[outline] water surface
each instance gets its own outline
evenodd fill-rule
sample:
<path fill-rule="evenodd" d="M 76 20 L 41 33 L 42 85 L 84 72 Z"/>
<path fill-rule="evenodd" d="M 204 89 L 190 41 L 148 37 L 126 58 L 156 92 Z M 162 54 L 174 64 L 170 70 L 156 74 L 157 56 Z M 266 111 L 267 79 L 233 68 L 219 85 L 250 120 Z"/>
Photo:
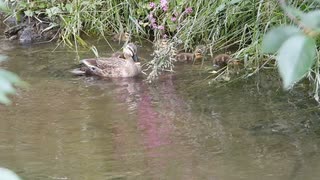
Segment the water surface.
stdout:
<path fill-rule="evenodd" d="M 104 80 L 87 77 L 75 77 L 67 72 L 76 64 L 76 54 L 66 48 L 58 47 L 54 53 L 55 44 L 42 44 L 31 46 L 22 46 L 1 39 L 0 52 L 7 55 L 10 59 L 1 66 L 15 72 L 31 85 L 30 90 L 18 90 L 18 95 L 13 97 L 14 104 L 9 107 L 0 106 L 0 166 L 14 170 L 25 180 L 63 179 L 82 180 L 129 179 L 196 179 L 225 180 L 314 179 L 318 179 L 320 164 L 319 135 L 320 131 L 318 111 L 314 104 L 308 97 L 306 92 L 282 92 L 277 78 L 262 74 L 248 80 L 220 87 L 199 85 L 206 75 L 199 65 L 178 65 L 176 74 L 165 74 L 153 84 L 144 82 L 145 76 L 133 79 Z M 99 51 L 102 56 L 110 55 L 113 51 L 104 43 L 92 42 L 97 45 Z M 140 48 L 139 55 L 144 59 L 150 58 L 151 49 Z M 78 55 L 82 58 L 93 57 L 92 53 L 83 51 Z M 114 49 L 119 49 L 121 45 L 113 44 Z M 149 43 L 143 47 L 150 47 Z"/>

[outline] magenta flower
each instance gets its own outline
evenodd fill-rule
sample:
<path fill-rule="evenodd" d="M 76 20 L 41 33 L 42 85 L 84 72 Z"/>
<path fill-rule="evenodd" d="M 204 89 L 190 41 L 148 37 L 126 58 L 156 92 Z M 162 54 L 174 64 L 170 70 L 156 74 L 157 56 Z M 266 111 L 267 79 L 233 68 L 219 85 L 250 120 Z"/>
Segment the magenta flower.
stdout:
<path fill-rule="evenodd" d="M 189 7 L 185 9 L 185 13 L 190 14 L 194 11 L 193 10 L 192 7 Z"/>
<path fill-rule="evenodd" d="M 163 36 L 163 39 L 167 39 L 168 37 L 167 33 L 166 35 L 165 33 Z"/>
<path fill-rule="evenodd" d="M 174 22 L 178 19 L 174 16 L 172 18 L 171 16 L 171 21 Z"/>
<path fill-rule="evenodd" d="M 154 2 L 150 2 L 149 5 L 150 8 L 153 9 L 155 8 L 156 4 Z"/>
<path fill-rule="evenodd" d="M 164 26 L 161 25 L 159 26 L 158 27 L 159 30 L 164 30 Z"/>
<path fill-rule="evenodd" d="M 168 6 L 164 6 L 163 5 L 162 10 L 166 12 L 168 10 Z"/>
<path fill-rule="evenodd" d="M 167 0 L 160 0 L 160 5 L 163 11 L 167 11 L 168 9 L 168 4 Z"/>
<path fill-rule="evenodd" d="M 151 25 L 152 29 L 157 29 L 158 27 L 156 23 L 152 23 Z"/>
<path fill-rule="evenodd" d="M 156 20 L 153 16 L 153 14 L 149 14 L 148 18 L 151 24 L 157 23 L 156 22 Z"/>

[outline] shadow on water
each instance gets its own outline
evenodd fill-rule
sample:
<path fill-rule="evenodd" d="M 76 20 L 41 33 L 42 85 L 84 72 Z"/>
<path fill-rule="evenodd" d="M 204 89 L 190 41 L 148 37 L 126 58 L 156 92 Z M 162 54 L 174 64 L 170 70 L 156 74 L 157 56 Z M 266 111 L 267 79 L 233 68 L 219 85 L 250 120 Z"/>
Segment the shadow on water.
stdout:
<path fill-rule="evenodd" d="M 51 52 L 55 45 L 48 44 L 23 47 L 1 40 L 0 51 L 11 58 L 3 66 L 17 73 L 32 86 L 29 90 L 20 90 L 14 98 L 14 104 L 10 107 L 0 107 L 1 116 L 0 121 L 0 166 L 12 169 L 25 179 L 177 179 L 208 179 L 212 180 L 265 179 L 318 179 L 320 163 L 319 146 L 319 114 L 304 93 L 285 93 L 280 90 L 277 79 L 265 74 L 256 76 L 262 80 L 251 79 L 223 87 L 195 86 L 205 74 L 198 72 L 198 66 L 181 65 L 177 67 L 177 74 L 165 74 L 156 82 L 152 84 L 145 83 L 144 78 L 104 80 L 95 78 L 71 76 L 68 72 L 75 64 L 75 54 L 59 47 L 56 52 Z M 108 49 L 102 56 L 112 54 L 111 50 L 105 45 L 98 45 L 98 49 Z M 148 60 L 150 51 L 140 51 L 139 55 Z M 79 55 L 84 58 L 92 56 L 89 52 L 84 52 Z M 114 45 L 119 49 L 121 45 Z"/>

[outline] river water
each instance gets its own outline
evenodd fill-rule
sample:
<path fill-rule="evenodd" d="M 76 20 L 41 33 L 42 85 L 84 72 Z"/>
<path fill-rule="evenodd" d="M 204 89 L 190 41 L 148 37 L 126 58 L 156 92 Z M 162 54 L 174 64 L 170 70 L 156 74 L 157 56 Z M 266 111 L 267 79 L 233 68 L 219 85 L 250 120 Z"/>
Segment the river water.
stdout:
<path fill-rule="evenodd" d="M 202 71 L 200 65 L 178 65 L 175 74 L 165 74 L 155 83 L 149 84 L 144 81 L 145 76 L 132 79 L 105 80 L 87 77 L 75 77 L 68 72 L 76 63 L 76 53 L 65 47 L 59 47 L 54 51 L 56 44 L 41 44 L 30 46 L 23 46 L 1 39 L 0 52 L 10 58 L 1 66 L 16 73 L 30 84 L 30 89 L 18 90 L 18 94 L 12 98 L 13 104 L 7 107 L 0 105 L 0 167 L 10 168 L 25 180 L 65 179 L 70 180 L 141 179 L 165 179 L 254 180 L 272 180 L 318 179 L 320 175 L 320 131 L 318 110 L 308 96 L 307 92 L 299 91 L 283 92 L 275 75 L 261 75 L 222 87 L 199 85 L 207 74 Z M 101 56 L 108 56 L 113 52 L 105 43 L 92 41 L 97 47 Z M 139 47 L 139 56 L 143 59 L 150 59 L 150 44 L 145 44 Z M 93 53 L 80 50 L 79 56 L 83 58 L 92 57 Z M 112 44 L 115 49 L 119 49 L 122 45 Z"/>

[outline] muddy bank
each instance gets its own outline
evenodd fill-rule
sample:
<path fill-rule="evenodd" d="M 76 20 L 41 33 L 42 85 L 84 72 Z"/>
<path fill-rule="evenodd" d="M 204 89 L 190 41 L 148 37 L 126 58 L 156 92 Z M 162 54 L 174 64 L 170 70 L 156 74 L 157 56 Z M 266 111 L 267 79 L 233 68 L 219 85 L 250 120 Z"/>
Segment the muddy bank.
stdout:
<path fill-rule="evenodd" d="M 0 18 L 2 22 L 2 27 L 4 27 L 4 32 L 3 32 L 6 38 L 7 39 L 11 41 L 16 41 L 20 43 L 21 44 L 28 44 L 46 42 L 51 42 L 57 40 L 59 37 L 60 27 L 58 24 L 50 22 L 47 19 L 38 17 L 37 19 L 24 17 L 21 21 L 16 20 L 16 18 L 12 17 L 4 17 L 6 16 L 0 14 Z"/>

